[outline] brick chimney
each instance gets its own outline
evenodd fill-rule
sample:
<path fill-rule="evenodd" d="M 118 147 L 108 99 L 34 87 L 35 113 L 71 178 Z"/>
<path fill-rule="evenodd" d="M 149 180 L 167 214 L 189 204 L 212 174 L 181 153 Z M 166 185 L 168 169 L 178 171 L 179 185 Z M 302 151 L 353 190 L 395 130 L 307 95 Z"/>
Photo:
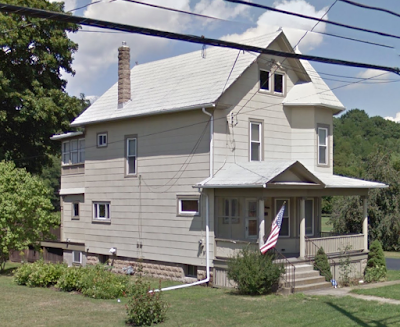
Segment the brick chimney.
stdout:
<path fill-rule="evenodd" d="M 121 47 L 118 48 L 118 107 L 122 107 L 124 103 L 125 103 L 131 99 L 131 93 L 130 70 L 130 48 L 126 44 L 126 42 L 123 42 Z"/>

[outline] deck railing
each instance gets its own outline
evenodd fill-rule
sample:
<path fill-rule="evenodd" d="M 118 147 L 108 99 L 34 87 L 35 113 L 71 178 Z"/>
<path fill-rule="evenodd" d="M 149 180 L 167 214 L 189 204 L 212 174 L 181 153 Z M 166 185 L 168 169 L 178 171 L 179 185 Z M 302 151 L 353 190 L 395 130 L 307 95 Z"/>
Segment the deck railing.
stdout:
<path fill-rule="evenodd" d="M 353 235 L 343 235 L 326 237 L 316 238 L 306 238 L 306 247 L 305 251 L 308 258 L 315 256 L 318 248 L 323 247 L 326 254 L 338 253 L 345 249 L 348 245 L 352 251 L 360 251 L 364 249 L 364 234 L 355 234 Z"/>

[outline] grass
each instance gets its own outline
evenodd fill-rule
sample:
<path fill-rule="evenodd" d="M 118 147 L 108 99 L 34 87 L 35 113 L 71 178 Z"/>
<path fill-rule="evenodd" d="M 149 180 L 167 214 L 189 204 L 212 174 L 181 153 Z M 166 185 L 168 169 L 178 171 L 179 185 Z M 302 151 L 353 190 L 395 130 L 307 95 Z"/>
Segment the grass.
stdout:
<path fill-rule="evenodd" d="M 384 254 L 386 258 L 389 258 L 400 259 L 400 252 L 390 251 L 384 251 Z"/>
<path fill-rule="evenodd" d="M 400 285 L 387 285 L 389 286 L 385 286 L 371 289 L 360 289 L 352 290 L 352 293 L 360 294 L 364 295 L 368 295 L 387 298 L 393 299 L 400 300 Z"/>
<path fill-rule="evenodd" d="M 273 295 L 254 297 L 237 295 L 228 290 L 217 289 L 202 287 L 192 287 L 164 293 L 165 299 L 170 305 L 166 322 L 162 324 L 163 327 L 196 326 L 292 326 L 388 326 L 400 326 L 400 315 L 392 305 L 360 300 L 348 297 L 320 297 L 297 294 L 287 297 Z M 115 300 L 97 300 L 86 298 L 78 294 L 59 292 L 52 289 L 31 288 L 15 285 L 10 276 L 2 275 L 0 279 L 0 319 L 2 327 L 15 326 L 23 327 L 28 326 L 125 326 L 125 297 L 120 304 Z M 163 287 L 175 284 L 171 282 L 164 282 Z"/>
<path fill-rule="evenodd" d="M 331 232 L 333 227 L 332 224 L 328 224 L 329 222 L 330 216 L 323 215 L 321 218 L 321 232 Z"/>

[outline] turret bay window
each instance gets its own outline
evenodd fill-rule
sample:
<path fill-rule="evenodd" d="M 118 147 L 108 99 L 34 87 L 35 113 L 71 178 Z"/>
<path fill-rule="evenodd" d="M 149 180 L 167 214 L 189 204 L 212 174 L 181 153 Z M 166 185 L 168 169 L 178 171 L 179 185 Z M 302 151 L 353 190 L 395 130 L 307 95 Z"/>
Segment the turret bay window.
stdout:
<path fill-rule="evenodd" d="M 126 175 L 131 175 L 136 176 L 137 174 L 137 137 L 135 136 L 127 136 L 126 139 Z"/>
<path fill-rule="evenodd" d="M 328 128 L 326 127 L 318 127 L 318 165 L 328 165 Z"/>
<path fill-rule="evenodd" d="M 250 150 L 249 157 L 250 155 L 250 161 L 261 161 L 262 159 L 262 150 L 263 146 L 262 142 L 263 138 L 262 128 L 263 126 L 262 122 L 251 121 L 250 124 L 250 142 L 249 146 Z"/>
<path fill-rule="evenodd" d="M 84 163 L 85 159 L 85 140 L 83 139 L 80 139 L 76 140 L 66 141 L 62 143 L 62 164 L 64 165 L 77 164 Z"/>

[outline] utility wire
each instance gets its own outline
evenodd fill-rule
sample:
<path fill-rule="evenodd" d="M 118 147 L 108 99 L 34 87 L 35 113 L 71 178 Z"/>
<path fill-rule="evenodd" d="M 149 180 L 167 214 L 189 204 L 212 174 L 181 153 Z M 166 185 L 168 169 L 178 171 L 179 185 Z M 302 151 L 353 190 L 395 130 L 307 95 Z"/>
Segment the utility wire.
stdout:
<path fill-rule="evenodd" d="M 230 48 L 249 51 L 283 57 L 306 60 L 353 67 L 364 68 L 368 68 L 386 71 L 400 74 L 400 69 L 395 67 L 391 67 L 354 62 L 344 60 L 293 53 L 274 50 L 221 40 L 208 38 L 201 36 L 189 35 L 129 25 L 76 16 L 66 15 L 68 14 L 54 12 L 31 8 L 0 3 L 0 12 L 13 13 L 20 15 L 26 15 L 39 18 L 46 18 L 52 20 L 60 21 L 114 30 L 125 31 L 138 34 L 153 36 L 199 44 L 205 44 L 220 47 Z"/>
<path fill-rule="evenodd" d="M 274 7 L 268 6 L 263 5 L 240 0 L 225 0 L 225 1 L 233 3 L 241 4 L 263 9 L 277 12 L 288 15 L 294 16 L 311 20 L 319 21 L 324 23 L 333 25 L 350 29 L 355 30 L 361 31 L 391 38 L 400 39 L 400 36 L 383 32 L 362 28 L 350 25 L 340 23 L 332 21 L 320 19 L 315 17 L 296 13 L 284 10 L 278 9 Z"/>
<path fill-rule="evenodd" d="M 378 7 L 370 6 L 360 3 L 348 0 L 337 0 L 354 6 L 355 6 L 366 9 L 375 10 L 375 11 L 379 11 L 393 15 L 397 17 L 400 17 L 400 14 L 399 14 L 395 12 L 384 8 Z"/>

